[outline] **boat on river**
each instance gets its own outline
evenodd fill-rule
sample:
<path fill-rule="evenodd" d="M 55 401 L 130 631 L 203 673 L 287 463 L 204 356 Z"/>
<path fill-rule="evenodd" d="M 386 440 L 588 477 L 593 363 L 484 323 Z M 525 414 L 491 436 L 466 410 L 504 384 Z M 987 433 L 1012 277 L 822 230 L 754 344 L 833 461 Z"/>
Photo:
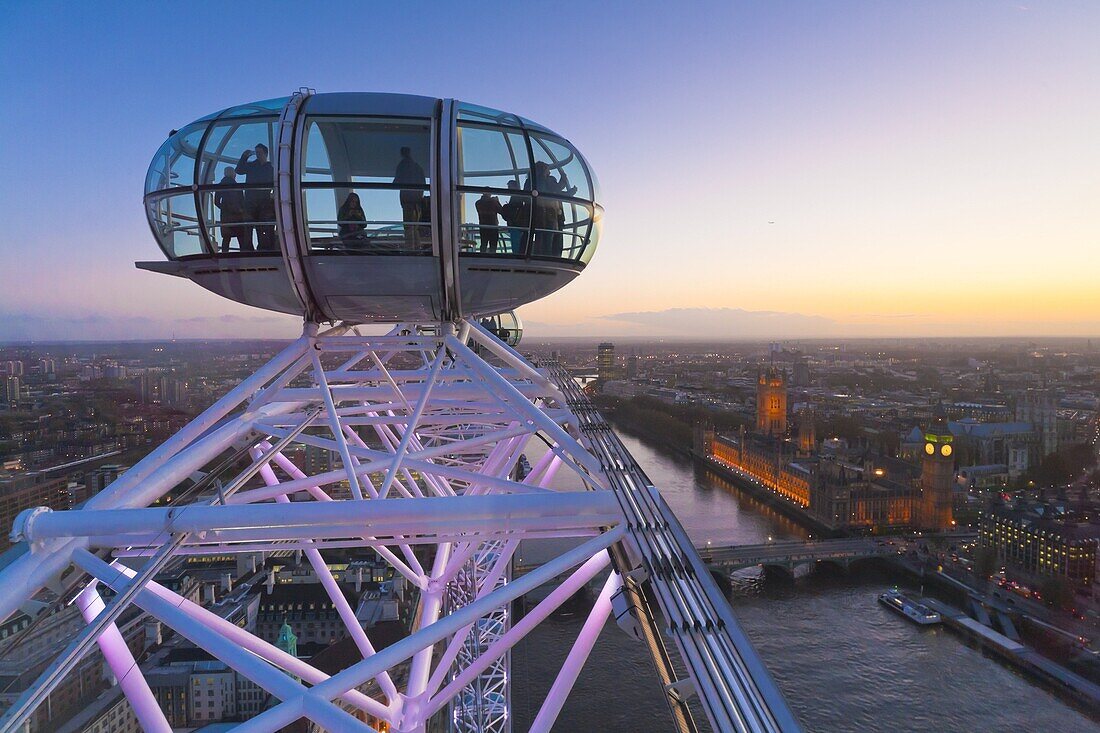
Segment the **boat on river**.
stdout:
<path fill-rule="evenodd" d="M 883 605 L 919 625 L 933 625 L 941 622 L 941 615 L 927 606 L 913 600 L 896 590 L 891 590 L 879 595 L 878 599 Z"/>

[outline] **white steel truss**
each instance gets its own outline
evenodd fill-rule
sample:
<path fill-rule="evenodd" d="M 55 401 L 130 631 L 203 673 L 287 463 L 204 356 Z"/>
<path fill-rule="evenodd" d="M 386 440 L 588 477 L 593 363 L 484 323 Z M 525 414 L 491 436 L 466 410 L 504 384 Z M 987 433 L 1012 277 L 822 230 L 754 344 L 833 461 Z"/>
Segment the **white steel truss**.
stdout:
<path fill-rule="evenodd" d="M 494 659 L 450 700 L 450 727 L 458 733 L 506 733 L 511 730 L 509 670 L 510 654 L 506 651 Z M 510 574 L 504 565 L 504 572 L 494 573 L 502 557 L 512 555 L 515 547 L 506 547 L 506 541 L 486 542 L 467 560 L 448 588 L 447 607 L 452 612 L 476 600 L 479 594 L 491 592 L 510 582 Z M 461 644 L 455 647 L 451 684 L 467 670 L 473 668 L 482 655 L 505 636 L 510 627 L 511 616 L 509 605 L 502 605 L 478 620 L 464 636 Z M 436 670 L 443 670 L 450 659 L 443 657 Z"/>
<path fill-rule="evenodd" d="M 17 520 L 11 537 L 26 547 L 0 571 L 0 620 L 45 588 L 77 603 L 88 624 L 2 719 L 3 730 L 16 730 L 93 645 L 98 645 L 146 731 L 171 730 L 114 622 L 128 606 L 136 606 L 213 655 L 279 701 L 235 730 L 272 732 L 303 717 L 324 730 L 423 731 L 440 719 L 455 731 L 510 731 L 509 650 L 572 595 L 612 567 L 590 615 L 531 728 L 549 731 L 613 606 L 625 598 L 658 665 L 679 729 L 695 729 L 683 692 L 665 653 L 660 629 L 640 589 L 653 576 L 663 612 L 713 727 L 722 730 L 795 730 L 797 725 L 727 612 L 708 610 L 725 602 L 689 578 L 675 584 L 661 574 L 651 545 L 677 555 L 678 568 L 702 569 L 692 548 L 672 546 L 683 537 L 651 533 L 663 505 L 652 504 L 641 518 L 633 508 L 638 485 L 615 477 L 631 467 L 597 446 L 574 410 L 578 397 L 475 323 L 400 325 L 384 336 L 365 336 L 343 326 L 321 334 L 312 323 L 295 342 L 77 511 L 26 510 Z M 265 556 L 300 552 L 328 596 L 362 660 L 331 676 L 155 582 L 158 574 L 190 556 L 247 553 Z M 410 634 L 384 648 L 376 648 L 325 559 L 325 552 L 370 547 L 418 594 Z M 511 578 L 512 559 L 522 541 L 575 537 L 574 545 L 521 577 Z M 512 601 L 547 583 L 553 590 L 514 624 L 509 612 Z M 533 441 L 548 448 L 528 474 L 520 478 L 515 468 Z M 559 470 L 572 471 L 586 491 L 555 491 L 549 484 Z M 741 663 L 733 692 L 713 674 Z M 684 631 L 695 608 L 705 639 Z M 158 505 L 170 493 L 178 498 L 170 505 Z"/>

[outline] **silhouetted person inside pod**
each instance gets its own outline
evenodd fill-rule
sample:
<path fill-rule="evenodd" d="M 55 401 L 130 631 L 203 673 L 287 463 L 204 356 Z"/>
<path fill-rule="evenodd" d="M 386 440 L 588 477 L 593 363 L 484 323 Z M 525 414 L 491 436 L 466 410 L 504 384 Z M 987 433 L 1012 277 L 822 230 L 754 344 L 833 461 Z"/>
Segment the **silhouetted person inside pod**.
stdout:
<path fill-rule="evenodd" d="M 244 196 L 246 213 L 251 227 L 256 230 L 257 250 L 262 251 L 271 251 L 279 249 L 275 236 L 275 213 L 272 188 L 274 181 L 274 173 L 273 166 L 269 159 L 269 151 L 266 145 L 258 143 L 253 150 L 245 150 L 236 167 L 237 172 L 245 174 L 245 183 L 250 186 L 258 186 L 245 191 Z M 256 159 L 249 162 L 254 153 Z"/>
<path fill-rule="evenodd" d="M 480 251 L 497 253 L 499 246 L 499 216 L 502 212 L 503 208 L 498 198 L 488 193 L 483 193 L 475 203 L 480 229 Z"/>
<path fill-rule="evenodd" d="M 231 240 L 236 238 L 240 252 L 252 252 L 253 248 L 250 228 L 246 224 L 242 224 L 246 219 L 244 192 L 238 189 L 217 190 L 214 196 L 214 203 L 219 211 L 219 220 L 221 235 L 221 252 L 229 252 Z M 219 181 L 219 185 L 230 186 L 237 184 L 235 168 L 227 166 L 223 172 L 223 178 Z"/>
<path fill-rule="evenodd" d="M 508 189 L 514 193 L 502 207 L 501 216 L 507 224 L 510 243 L 510 253 L 514 255 L 521 255 L 525 253 L 528 228 L 530 224 L 530 198 L 519 194 L 520 188 L 519 180 L 512 180 L 508 182 Z"/>
<path fill-rule="evenodd" d="M 564 250 L 562 229 L 564 225 L 564 212 L 562 204 L 559 200 L 539 196 L 535 201 L 534 222 L 535 230 L 534 255 L 539 256 L 562 257 Z M 542 194 L 572 196 L 576 194 L 578 188 L 570 185 L 564 169 L 558 179 L 553 176 L 549 165 L 544 162 L 536 162 L 534 168 L 534 179 L 535 195 Z"/>
<path fill-rule="evenodd" d="M 406 247 L 420 248 L 420 229 L 419 224 L 423 218 L 426 203 L 423 188 L 426 182 L 425 170 L 411 157 L 411 148 L 406 146 L 400 149 L 401 159 L 397 166 L 393 183 L 399 185 L 414 186 L 418 188 L 401 189 L 399 194 L 406 241 Z"/>
<path fill-rule="evenodd" d="M 358 194 L 350 193 L 341 206 L 338 213 L 338 232 L 342 243 L 351 240 L 361 240 L 364 235 L 366 218 Z"/>

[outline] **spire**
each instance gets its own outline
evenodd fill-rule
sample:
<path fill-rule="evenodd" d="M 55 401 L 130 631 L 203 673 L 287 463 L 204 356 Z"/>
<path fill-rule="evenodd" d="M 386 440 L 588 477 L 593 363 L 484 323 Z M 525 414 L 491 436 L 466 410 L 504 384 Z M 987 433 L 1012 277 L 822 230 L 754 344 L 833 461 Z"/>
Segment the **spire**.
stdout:
<path fill-rule="evenodd" d="M 950 429 L 948 421 L 944 416 L 936 416 L 926 430 L 924 431 L 926 439 L 935 442 L 951 442 L 954 437 Z"/>
<path fill-rule="evenodd" d="M 276 644 L 278 648 L 293 656 L 297 656 L 297 638 L 293 631 L 292 627 L 289 625 L 284 616 L 284 623 L 280 629 Z"/>

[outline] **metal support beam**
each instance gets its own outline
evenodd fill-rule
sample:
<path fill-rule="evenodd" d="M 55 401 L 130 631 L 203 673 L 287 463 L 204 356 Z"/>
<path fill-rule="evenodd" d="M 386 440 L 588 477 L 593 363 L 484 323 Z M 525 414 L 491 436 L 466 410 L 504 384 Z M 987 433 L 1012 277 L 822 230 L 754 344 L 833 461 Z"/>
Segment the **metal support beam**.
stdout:
<path fill-rule="evenodd" d="M 617 572 L 612 572 L 608 577 L 578 636 L 531 726 L 530 733 L 549 733 L 574 685 L 612 610 L 611 598 L 622 585 L 621 579 Z"/>
<path fill-rule="evenodd" d="M 171 728 L 117 626 L 112 623 L 98 637 L 97 642 L 107 664 L 131 706 L 145 733 L 171 733 Z M 76 604 L 86 622 L 90 623 L 106 608 L 93 582 L 77 595 Z"/>

